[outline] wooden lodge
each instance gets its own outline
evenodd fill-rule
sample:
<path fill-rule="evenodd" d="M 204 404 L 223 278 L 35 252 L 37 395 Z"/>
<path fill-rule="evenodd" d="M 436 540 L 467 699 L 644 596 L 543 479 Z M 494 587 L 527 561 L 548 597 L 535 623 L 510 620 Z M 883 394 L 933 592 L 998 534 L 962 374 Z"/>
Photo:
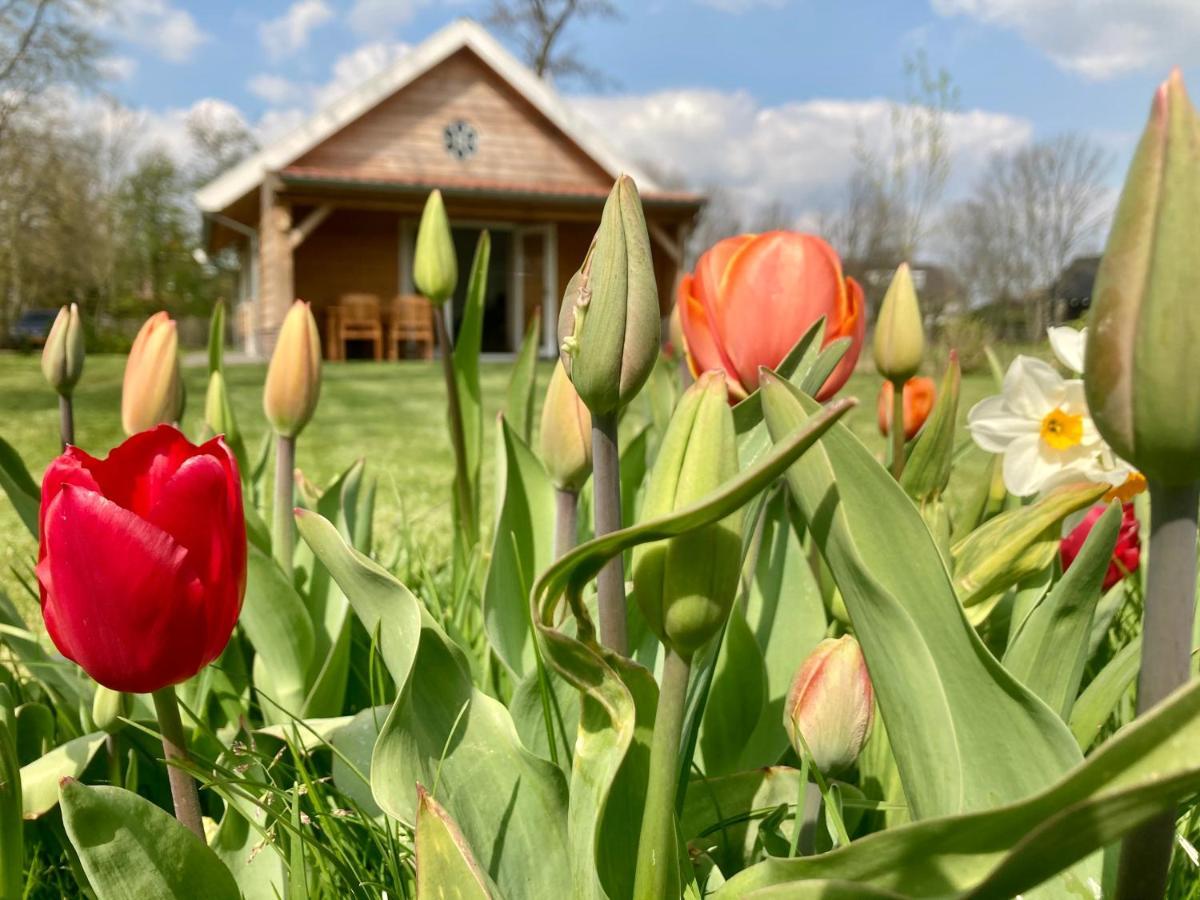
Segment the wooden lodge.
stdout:
<path fill-rule="evenodd" d="M 543 308 L 542 352 L 554 354 L 557 309 L 568 279 L 581 264 L 615 175 L 629 171 L 639 185 L 649 226 L 662 307 L 668 311 L 687 232 L 703 200 L 697 195 L 662 190 L 630 161 L 622 160 L 551 89 L 474 22 L 462 19 L 441 30 L 395 63 L 276 142 L 218 176 L 196 194 L 210 251 L 233 246 L 242 259 L 239 294 L 241 338 L 250 355 L 267 355 L 285 313 L 294 296 L 312 302 L 328 357 L 430 355 L 428 304 L 413 295 L 412 264 L 416 227 L 428 191 L 441 188 L 453 224 L 460 274 L 450 326 L 461 316 L 467 274 L 480 229 L 489 229 L 492 245 L 483 336 L 484 352 L 511 353 L 518 347 L 533 309 Z"/>

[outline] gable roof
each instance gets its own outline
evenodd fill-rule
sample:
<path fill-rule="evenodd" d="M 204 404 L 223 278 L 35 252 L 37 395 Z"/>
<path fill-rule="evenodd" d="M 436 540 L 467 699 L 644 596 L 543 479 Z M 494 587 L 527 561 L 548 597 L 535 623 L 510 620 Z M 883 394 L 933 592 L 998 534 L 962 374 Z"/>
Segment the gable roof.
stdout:
<path fill-rule="evenodd" d="M 515 58 L 481 26 L 470 19 L 459 19 L 437 32 L 387 68 L 321 110 L 292 131 L 221 174 L 196 192 L 195 201 L 203 213 L 221 212 L 259 186 L 267 173 L 283 169 L 463 48 L 470 50 L 614 179 L 624 171 L 634 177 L 643 193 L 660 192 L 660 187 L 645 172 L 613 152 L 599 134 L 564 103 L 558 94 L 545 82 Z"/>

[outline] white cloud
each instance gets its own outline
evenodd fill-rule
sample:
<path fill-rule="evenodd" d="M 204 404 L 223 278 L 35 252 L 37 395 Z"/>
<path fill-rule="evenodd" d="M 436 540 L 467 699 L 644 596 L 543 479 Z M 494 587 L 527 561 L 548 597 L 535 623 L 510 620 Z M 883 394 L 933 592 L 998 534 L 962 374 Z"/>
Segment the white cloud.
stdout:
<path fill-rule="evenodd" d="M 1164 76 L 1172 65 L 1195 61 L 1200 55 L 1200 3 L 1192 0 L 996 0 L 931 0 L 932 8 L 943 17 L 964 16 L 992 26 L 1011 30 L 1047 55 L 1059 67 L 1098 81 L 1142 69 L 1158 68 Z"/>
<path fill-rule="evenodd" d="M 334 11 L 322 0 L 296 0 L 282 16 L 263 23 L 259 28 L 259 38 L 264 49 L 272 59 L 281 59 L 307 48 L 312 31 L 334 19 Z"/>
<path fill-rule="evenodd" d="M 246 86 L 251 93 L 268 103 L 276 106 L 300 101 L 304 98 L 305 90 L 301 85 L 279 75 L 267 73 L 260 73 L 249 79 Z"/>
<path fill-rule="evenodd" d="M 368 35 L 386 33 L 411 21 L 419 8 L 426 5 L 430 0 L 355 0 L 348 16 L 349 25 L 358 33 Z"/>
<path fill-rule="evenodd" d="M 720 11 L 738 15 L 758 9 L 763 8 L 779 9 L 785 6 L 789 0 L 695 0 L 702 5 Z"/>
<path fill-rule="evenodd" d="M 137 71 L 137 61 L 131 57 L 118 55 L 101 58 L 97 63 L 97 68 L 101 78 L 107 81 L 125 82 L 131 80 Z"/>
<path fill-rule="evenodd" d="M 169 0 L 124 0 L 119 4 L 99 7 L 93 14 L 94 23 L 105 33 L 146 49 L 170 62 L 181 63 L 190 61 L 196 49 L 209 39 L 189 12 L 172 6 Z"/>

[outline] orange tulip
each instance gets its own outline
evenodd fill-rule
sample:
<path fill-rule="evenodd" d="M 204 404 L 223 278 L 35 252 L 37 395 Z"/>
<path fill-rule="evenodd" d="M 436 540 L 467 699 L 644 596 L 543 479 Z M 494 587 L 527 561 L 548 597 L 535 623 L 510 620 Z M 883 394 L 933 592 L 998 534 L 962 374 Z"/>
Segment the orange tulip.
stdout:
<path fill-rule="evenodd" d="M 816 396 L 819 401 L 829 398 L 845 384 L 856 364 L 865 336 L 865 313 L 862 289 L 853 278 L 844 278 L 837 253 L 817 236 L 785 231 L 774 231 L 756 235 L 748 234 L 721 240 L 700 257 L 695 272 L 682 278 L 678 293 L 678 307 L 690 365 L 695 375 L 710 370 L 723 370 L 732 400 L 740 400 L 758 388 L 759 367 L 777 367 L 812 324 L 823 315 L 826 319 L 824 343 L 850 336 L 852 344 Z"/>
<path fill-rule="evenodd" d="M 909 379 L 904 385 L 903 396 L 903 415 L 905 435 L 906 440 L 911 440 L 924 424 L 932 409 L 936 398 L 936 389 L 934 381 L 929 377 L 918 376 Z M 879 429 L 884 436 L 889 435 L 892 416 L 894 389 L 891 381 L 884 381 L 879 394 L 877 411 Z"/>

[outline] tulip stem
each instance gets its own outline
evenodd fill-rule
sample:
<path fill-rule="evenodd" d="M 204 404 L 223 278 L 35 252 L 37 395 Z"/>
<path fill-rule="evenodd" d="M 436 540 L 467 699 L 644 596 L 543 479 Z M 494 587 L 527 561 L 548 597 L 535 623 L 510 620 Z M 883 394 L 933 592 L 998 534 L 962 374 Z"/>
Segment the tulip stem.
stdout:
<path fill-rule="evenodd" d="M 293 574 L 294 544 L 294 525 L 293 520 L 295 453 L 295 438 L 277 434 L 272 544 L 275 558 L 290 582 Z"/>
<path fill-rule="evenodd" d="M 597 538 L 621 528 L 620 466 L 617 417 L 615 413 L 592 413 L 594 534 Z M 621 554 L 617 554 L 605 564 L 597 577 L 599 626 L 601 644 L 623 655 L 628 655 L 624 562 Z"/>
<path fill-rule="evenodd" d="M 560 558 L 576 546 L 577 532 L 578 504 L 578 494 L 574 491 L 558 488 L 556 492 L 556 520 L 555 543 L 555 559 Z"/>
<path fill-rule="evenodd" d="M 1143 652 L 1138 680 L 1137 715 L 1143 715 L 1189 679 L 1197 568 L 1197 517 L 1200 506 L 1200 481 L 1179 487 L 1149 480 L 1151 528 L 1142 635 Z M 1130 833 L 1123 842 L 1119 866 L 1116 897 L 1121 899 L 1164 896 L 1175 835 L 1175 811 L 1168 812 Z"/>
<path fill-rule="evenodd" d="M 168 764 L 168 777 L 177 819 L 205 843 L 202 823 L 200 802 L 195 781 L 189 773 L 177 764 L 189 762 L 183 726 L 180 717 L 174 686 L 169 686 L 156 691 L 152 695 L 161 734 L 165 759 Z"/>
<path fill-rule="evenodd" d="M 891 471 L 894 478 L 898 481 L 902 475 L 905 464 L 905 436 L 903 394 L 904 383 L 893 381 L 893 402 L 892 419 L 890 433 L 892 441 L 892 450 Z"/>
<path fill-rule="evenodd" d="M 667 648 L 657 707 L 649 764 L 649 774 L 639 840 L 633 900 L 654 900 L 679 895 L 678 883 L 679 863 L 677 856 L 678 840 L 675 822 L 675 809 L 680 741 L 690 676 L 691 660 Z"/>
<path fill-rule="evenodd" d="M 448 302 L 435 310 L 434 319 L 447 394 L 447 406 L 455 467 L 454 494 L 459 526 L 465 537 L 467 546 L 474 544 L 478 537 L 470 488 L 464 427 L 457 378 L 454 366 L 453 346 L 446 323 L 446 318 L 452 308 Z"/>
<path fill-rule="evenodd" d="M 798 855 L 800 839 L 804 824 L 807 801 L 807 790 L 810 764 L 807 754 L 801 758 L 801 765 L 799 777 L 792 838 L 789 851 L 790 858 Z"/>
<path fill-rule="evenodd" d="M 59 394 L 59 401 L 61 449 L 65 450 L 67 446 L 75 444 L 75 435 L 72 397 Z"/>

